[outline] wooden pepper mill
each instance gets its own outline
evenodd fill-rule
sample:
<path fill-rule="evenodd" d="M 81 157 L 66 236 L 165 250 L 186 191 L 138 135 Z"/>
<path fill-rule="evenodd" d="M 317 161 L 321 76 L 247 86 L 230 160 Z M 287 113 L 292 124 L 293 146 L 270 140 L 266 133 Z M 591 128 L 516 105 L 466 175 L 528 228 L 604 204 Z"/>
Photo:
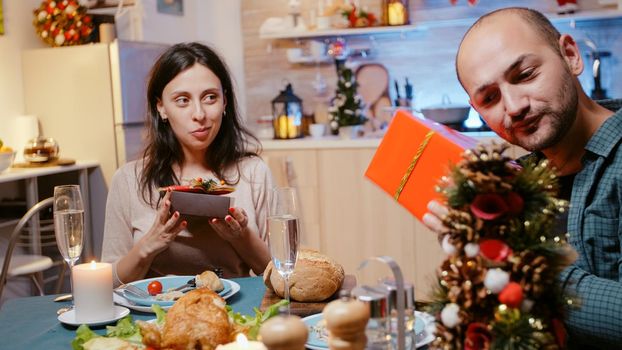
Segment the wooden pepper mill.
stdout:
<path fill-rule="evenodd" d="M 293 315 L 286 315 L 286 308 L 280 308 L 280 315 L 272 318 L 267 321 L 260 327 L 259 338 L 269 350 L 305 350 L 305 346 L 308 336 L 308 329 L 300 317 Z"/>
<path fill-rule="evenodd" d="M 370 315 L 369 307 L 364 303 L 355 299 L 351 299 L 347 291 L 340 292 L 340 299 L 332 301 L 324 308 L 323 315 L 329 335 L 328 345 L 330 350 L 364 350 L 367 343 L 365 331 Z"/>

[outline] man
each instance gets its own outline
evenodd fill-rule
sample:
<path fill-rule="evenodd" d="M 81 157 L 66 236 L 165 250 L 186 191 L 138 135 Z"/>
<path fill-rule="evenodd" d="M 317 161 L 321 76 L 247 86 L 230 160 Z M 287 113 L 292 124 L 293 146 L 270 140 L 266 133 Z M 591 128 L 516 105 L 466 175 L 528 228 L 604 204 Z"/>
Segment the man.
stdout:
<path fill-rule="evenodd" d="M 577 78 L 583 70 L 584 66 L 577 44 L 570 35 L 561 35 L 543 15 L 538 12 L 522 8 L 505 8 L 483 16 L 465 34 L 456 58 L 456 67 L 459 80 L 469 96 L 471 105 L 477 110 L 496 133 L 507 141 L 547 158 L 558 171 L 562 179 L 569 180 L 572 193 L 567 225 L 570 242 L 579 254 L 579 259 L 560 276 L 564 292 L 577 296 L 580 305 L 568 308 L 567 328 L 570 336 L 568 345 L 577 348 L 614 348 L 622 345 L 622 268 L 620 212 L 622 205 L 622 110 L 614 111 L 622 106 L 622 101 L 611 101 L 606 107 L 591 100 L 583 91 Z M 444 229 L 440 219 L 447 209 L 437 202 L 431 202 L 423 222 L 431 229 L 441 234 Z"/>

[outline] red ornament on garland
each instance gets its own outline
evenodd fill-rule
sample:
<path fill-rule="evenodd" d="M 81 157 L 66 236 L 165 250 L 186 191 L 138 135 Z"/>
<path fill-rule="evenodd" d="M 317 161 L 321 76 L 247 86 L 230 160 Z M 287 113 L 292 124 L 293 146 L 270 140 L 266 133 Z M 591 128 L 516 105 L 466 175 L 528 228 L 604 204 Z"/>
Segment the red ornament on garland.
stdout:
<path fill-rule="evenodd" d="M 509 209 L 504 198 L 501 195 L 493 193 L 489 193 L 485 194 L 477 194 L 470 206 L 470 210 L 475 216 L 484 220 L 494 220 L 500 217 L 506 213 Z"/>
<path fill-rule="evenodd" d="M 509 307 L 514 308 L 518 308 L 521 306 L 523 299 L 523 292 L 522 288 L 519 283 L 513 282 L 509 282 L 506 286 L 498 295 L 499 302 L 505 304 Z"/>
<path fill-rule="evenodd" d="M 480 250 L 480 254 L 487 259 L 492 261 L 499 262 L 505 261 L 512 252 L 511 248 L 504 242 L 500 240 L 494 239 L 490 239 L 486 240 L 483 240 L 479 242 Z"/>

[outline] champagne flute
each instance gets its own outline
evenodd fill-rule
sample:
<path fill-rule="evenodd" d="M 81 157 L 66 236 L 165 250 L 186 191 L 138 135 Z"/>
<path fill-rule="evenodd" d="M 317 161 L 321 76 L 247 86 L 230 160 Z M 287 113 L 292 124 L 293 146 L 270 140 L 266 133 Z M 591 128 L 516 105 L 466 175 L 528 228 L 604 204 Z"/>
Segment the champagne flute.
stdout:
<path fill-rule="evenodd" d="M 84 208 L 79 185 L 64 185 L 54 187 L 54 201 L 53 205 L 56 242 L 60 253 L 69 267 L 70 275 L 71 290 L 73 293 L 73 278 L 72 271 L 73 267 L 78 260 L 82 252 L 84 227 Z"/>
<path fill-rule="evenodd" d="M 293 273 L 297 259 L 300 230 L 300 210 L 297 196 L 295 188 L 287 187 L 274 189 L 272 193 L 272 199 L 268 219 L 268 241 L 272 258 L 273 265 L 284 280 L 284 297 L 289 303 L 289 277 Z M 289 314 L 289 304 L 287 308 Z"/>

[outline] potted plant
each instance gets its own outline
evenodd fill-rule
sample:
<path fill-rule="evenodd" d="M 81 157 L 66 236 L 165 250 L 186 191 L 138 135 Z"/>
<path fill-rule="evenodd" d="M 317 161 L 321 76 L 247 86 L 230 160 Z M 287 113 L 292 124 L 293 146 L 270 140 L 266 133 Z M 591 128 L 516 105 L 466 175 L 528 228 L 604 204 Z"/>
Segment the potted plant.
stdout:
<path fill-rule="evenodd" d="M 342 66 L 338 70 L 338 76 L 337 87 L 335 95 L 331 102 L 331 107 L 329 107 L 329 113 L 331 117 L 331 127 L 334 129 L 338 128 L 340 136 L 344 138 L 353 138 L 362 133 L 362 126 L 367 120 L 363 112 L 363 102 L 357 91 L 358 85 L 351 69 Z"/>

